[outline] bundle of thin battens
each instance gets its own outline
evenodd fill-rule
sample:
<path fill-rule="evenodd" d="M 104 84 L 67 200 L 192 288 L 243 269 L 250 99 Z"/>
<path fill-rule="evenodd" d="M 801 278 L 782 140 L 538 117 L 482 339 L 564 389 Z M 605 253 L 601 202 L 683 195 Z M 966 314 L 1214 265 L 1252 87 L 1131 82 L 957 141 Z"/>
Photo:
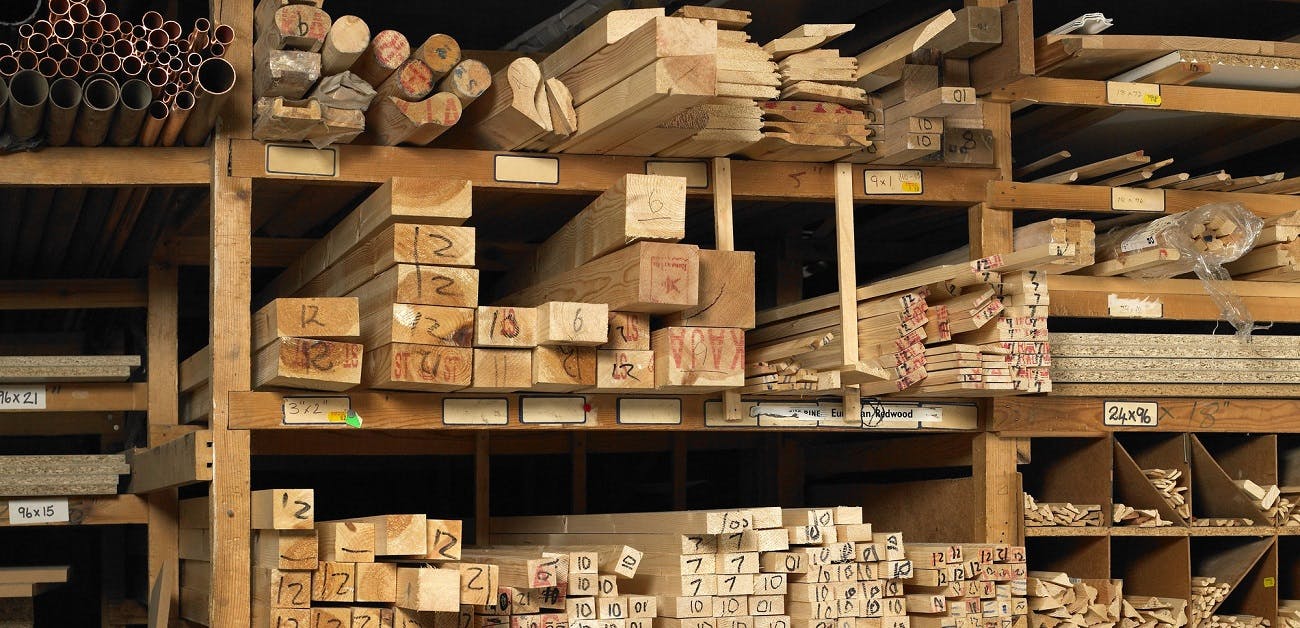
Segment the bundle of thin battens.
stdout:
<path fill-rule="evenodd" d="M 206 18 L 197 19 L 187 37 L 180 24 L 150 10 L 135 24 L 107 11 L 106 0 L 49 0 L 49 17 L 20 25 L 18 49 L 0 43 L 0 128 L 18 141 L 41 140 L 50 145 L 113 146 L 203 145 L 213 127 L 222 102 L 234 86 L 236 76 L 233 66 L 222 58 L 235 33 L 229 25 L 214 25 Z"/>

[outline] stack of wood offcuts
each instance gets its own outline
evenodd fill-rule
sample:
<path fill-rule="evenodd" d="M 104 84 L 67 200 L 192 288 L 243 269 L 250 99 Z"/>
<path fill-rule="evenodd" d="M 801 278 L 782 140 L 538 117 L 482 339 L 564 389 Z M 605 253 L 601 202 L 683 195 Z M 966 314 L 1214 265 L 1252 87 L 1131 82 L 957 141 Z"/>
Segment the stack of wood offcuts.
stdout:
<path fill-rule="evenodd" d="M 1154 527 L 1163 527 L 1172 526 L 1173 522 L 1162 518 L 1158 509 L 1139 509 L 1128 506 L 1122 503 L 1114 503 L 1112 509 L 1112 523 L 1117 526 Z"/>
<path fill-rule="evenodd" d="M 1051 503 L 1039 502 L 1029 493 L 1024 493 L 1024 501 L 1025 523 L 1026 527 L 1046 527 L 1050 526 L 1083 527 L 1104 526 L 1104 518 L 1101 505 L 1089 504 L 1075 504 L 1068 502 Z"/>
<path fill-rule="evenodd" d="M 36 621 L 33 598 L 46 590 L 67 582 L 69 566 L 32 566 L 10 567 L 0 566 L 0 627 L 29 628 L 35 626 Z"/>
<path fill-rule="evenodd" d="M 1267 523 L 1274 526 L 1297 525 L 1295 514 L 1295 504 L 1289 499 L 1282 496 L 1279 485 L 1261 485 L 1247 479 L 1232 481 L 1248 498 L 1254 506 L 1258 508 L 1264 516 Z"/>
<path fill-rule="evenodd" d="M 131 469 L 123 454 L 105 455 L 22 455 L 0 456 L 0 497 L 23 497 L 118 494 L 119 476 L 130 474 Z"/>
<path fill-rule="evenodd" d="M 1166 469 L 1152 468 L 1142 470 L 1143 474 L 1166 502 L 1177 514 L 1185 520 L 1191 520 L 1191 508 L 1187 500 L 1187 495 L 1190 488 L 1183 472 L 1178 469 Z"/>
<path fill-rule="evenodd" d="M 1204 621 L 1213 615 L 1213 613 L 1228 596 L 1233 586 L 1226 582 L 1218 582 L 1216 577 L 1199 576 L 1192 578 L 1192 592 L 1190 616 L 1190 625 L 1194 628 L 1202 625 Z"/>
<path fill-rule="evenodd" d="M 458 42 L 446 34 L 434 34 L 414 49 L 402 33 L 388 29 L 371 35 L 368 24 L 358 16 L 346 15 L 333 19 L 322 9 L 323 0 L 261 0 L 255 9 L 254 92 L 256 98 L 253 134 L 257 139 L 281 141 L 310 141 L 320 147 L 332 143 L 349 143 L 364 133 L 363 143 L 427 145 L 459 121 L 464 106 L 470 104 L 490 86 L 492 77 L 486 65 L 474 59 L 463 59 Z"/>
<path fill-rule="evenodd" d="M 1027 577 L 1024 547 L 1001 544 L 908 544 L 907 555 L 914 565 L 914 576 L 904 586 L 911 628 L 954 628 L 974 626 L 1025 628 L 1029 625 L 1029 608 L 1027 602 Z"/>
<path fill-rule="evenodd" d="M 1050 628 L 1077 626 L 1116 625 L 1120 623 L 1123 603 L 1123 582 L 1119 580 L 1096 579 L 1092 580 L 1072 578 L 1067 574 L 1060 572 L 1030 571 L 1027 578 L 1027 600 L 1030 628 Z"/>
<path fill-rule="evenodd" d="M 1300 600 L 1292 600 L 1284 599 L 1279 601 L 1279 613 L 1280 625 L 1285 628 L 1300 628 Z"/>
<path fill-rule="evenodd" d="M 1300 212 L 1293 212 L 1264 219 L 1264 227 L 1256 238 L 1251 250 L 1237 260 L 1224 265 L 1234 280 L 1293 282 L 1300 281 L 1300 229 Z"/>

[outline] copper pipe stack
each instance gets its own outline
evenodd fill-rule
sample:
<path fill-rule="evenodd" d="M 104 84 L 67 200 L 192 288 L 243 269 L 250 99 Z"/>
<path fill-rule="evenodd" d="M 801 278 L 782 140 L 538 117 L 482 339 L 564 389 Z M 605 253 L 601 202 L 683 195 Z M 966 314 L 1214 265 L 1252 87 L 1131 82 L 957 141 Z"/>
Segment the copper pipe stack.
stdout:
<path fill-rule="evenodd" d="M 186 35 L 183 25 L 151 10 L 132 21 L 112 11 L 106 0 L 49 0 L 44 17 L 18 26 L 18 45 L 0 44 L 0 127 L 21 140 L 41 140 L 54 147 L 73 143 L 87 146 L 110 145 L 202 145 L 210 134 L 224 98 L 231 92 L 235 81 L 234 67 L 220 58 L 234 38 L 233 28 L 200 17 Z"/>

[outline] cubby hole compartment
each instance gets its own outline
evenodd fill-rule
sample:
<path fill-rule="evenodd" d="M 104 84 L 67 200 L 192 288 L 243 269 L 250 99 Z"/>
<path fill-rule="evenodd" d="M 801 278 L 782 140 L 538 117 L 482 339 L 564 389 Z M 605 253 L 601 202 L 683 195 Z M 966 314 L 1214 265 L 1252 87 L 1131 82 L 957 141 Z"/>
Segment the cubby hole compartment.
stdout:
<path fill-rule="evenodd" d="M 1189 538 L 1185 537 L 1111 537 L 1111 577 L 1124 580 L 1124 594 L 1188 599 L 1190 592 L 1191 572 Z"/>
<path fill-rule="evenodd" d="M 1067 502 L 1076 505 L 1097 505 L 1101 507 L 1103 525 L 1108 525 L 1111 513 L 1110 474 L 1112 467 L 1112 447 L 1108 438 L 1037 438 L 1032 441 L 1031 463 L 1021 467 L 1025 492 L 1040 502 L 1058 503 Z"/>
<path fill-rule="evenodd" d="M 1265 518 L 1259 509 L 1235 483 L 1229 473 L 1210 452 L 1198 435 L 1188 435 L 1188 452 L 1192 470 L 1193 518 L 1231 518 L 1249 520 L 1255 525 L 1262 525 Z M 1235 447 L 1226 447 L 1232 441 L 1226 438 L 1222 443 L 1211 439 L 1212 443 L 1225 445 L 1225 451 L 1238 472 L 1244 472 L 1248 467 L 1241 467 L 1242 452 L 1256 451 L 1266 464 L 1274 463 L 1272 453 L 1263 451 L 1266 440 L 1237 437 L 1243 440 Z M 1249 467 L 1261 466 L 1250 462 Z"/>
<path fill-rule="evenodd" d="M 1228 583 L 1231 587 L 1229 594 L 1211 614 L 1246 614 L 1269 618 L 1275 613 L 1275 587 L 1267 586 L 1266 577 L 1276 583 L 1277 555 L 1275 538 L 1271 537 L 1196 537 L 1191 539 L 1192 577 L 1214 577 L 1220 583 Z"/>
<path fill-rule="evenodd" d="M 1300 536 L 1280 536 L 1278 542 L 1278 563 L 1279 571 L 1277 585 L 1280 608 L 1293 607 L 1300 610 Z"/>
<path fill-rule="evenodd" d="M 1106 579 L 1110 577 L 1111 567 L 1111 553 L 1110 539 L 1103 536 L 1094 537 L 1034 537 L 1026 539 L 1026 554 L 1030 571 L 1064 572 L 1073 578 L 1094 579 Z"/>
<path fill-rule="evenodd" d="M 1148 469 L 1169 469 L 1181 471 L 1183 475 L 1179 482 L 1179 486 L 1187 486 L 1192 481 L 1191 468 L 1186 459 L 1185 436 L 1181 434 L 1116 434 L 1113 448 L 1114 470 L 1114 501 L 1141 510 L 1156 509 L 1164 520 L 1171 521 L 1176 526 L 1186 526 L 1187 521 L 1178 511 L 1155 487 L 1142 471 Z M 1193 499 L 1192 490 L 1183 492 L 1184 498 L 1190 503 Z"/>
<path fill-rule="evenodd" d="M 1300 435 L 1294 434 L 1283 434 L 1278 436 L 1278 483 L 1284 496 L 1294 503 L 1300 503 Z"/>

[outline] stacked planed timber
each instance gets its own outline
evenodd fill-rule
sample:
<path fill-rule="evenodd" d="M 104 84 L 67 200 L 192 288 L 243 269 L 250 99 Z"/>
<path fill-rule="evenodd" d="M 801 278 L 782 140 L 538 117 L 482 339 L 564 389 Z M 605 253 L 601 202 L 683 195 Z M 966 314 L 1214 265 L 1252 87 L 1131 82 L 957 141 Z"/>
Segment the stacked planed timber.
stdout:
<path fill-rule="evenodd" d="M 1149 596 L 1125 595 L 1123 601 L 1120 628 L 1145 628 L 1149 626 L 1156 628 L 1180 628 L 1188 625 L 1187 600 Z"/>
<path fill-rule="evenodd" d="M 1070 394 L 1127 394 L 1141 384 L 1148 395 L 1151 385 L 1160 383 L 1162 391 L 1190 391 L 1197 387 L 1203 390 L 1205 384 L 1250 384 L 1252 396 L 1290 396 L 1295 394 L 1295 385 L 1300 382 L 1300 368 L 1293 359 L 1300 354 L 1300 337 L 1254 335 L 1251 343 L 1241 343 L 1232 336 L 1189 334 L 1167 334 L 1055 333 L 1049 336 L 1052 352 L 1051 377 L 1055 382 L 1076 384 Z"/>
<path fill-rule="evenodd" d="M 1251 243 L 1245 240 L 1247 228 L 1225 213 L 1217 213 L 1203 222 L 1192 225 L 1186 229 L 1169 227 L 1168 221 L 1153 222 L 1113 230 L 1098 237 L 1096 241 L 1096 264 L 1079 270 L 1075 274 L 1095 276 L 1170 277 L 1188 272 L 1194 266 L 1190 254 L 1204 253 L 1213 254 L 1223 251 L 1246 247 Z M 1236 262 L 1229 262 L 1226 266 L 1230 267 Z"/>
<path fill-rule="evenodd" d="M 353 298 L 278 298 L 252 314 L 253 388 L 284 387 L 314 390 L 343 391 L 358 385 L 361 381 L 363 344 L 345 341 L 358 339 L 360 326 L 357 300 Z"/>
<path fill-rule="evenodd" d="M 1212 615 L 1228 596 L 1233 586 L 1226 582 L 1218 582 L 1216 577 L 1192 577 L 1189 626 L 1193 628 L 1201 626 L 1203 621 Z"/>
<path fill-rule="evenodd" d="M 1182 471 L 1177 469 L 1163 469 L 1153 468 L 1141 470 L 1144 475 L 1169 506 L 1181 517 L 1185 519 L 1191 519 L 1191 509 L 1187 500 L 1189 489 L 1188 483 Z"/>
<path fill-rule="evenodd" d="M 1027 581 L 1027 600 L 1030 628 L 1057 628 L 1101 626 L 1114 626 L 1121 621 L 1123 598 L 1123 582 L 1119 580 L 1094 579 L 1090 580 L 1073 578 L 1062 572 L 1029 571 Z"/>
<path fill-rule="evenodd" d="M 709 157 L 730 155 L 762 139 L 762 111 L 758 103 L 777 98 L 779 94 L 780 76 L 770 54 L 750 39 L 743 29 L 750 23 L 750 11 L 687 5 L 674 12 L 674 17 L 715 20 L 717 24 L 717 96 L 683 111 L 650 133 L 659 135 L 659 143 L 676 142 L 657 151 L 656 155 L 668 157 Z M 654 148 L 655 142 L 647 142 L 644 149 Z"/>
<path fill-rule="evenodd" d="M 271 297 L 350 297 L 359 304 L 360 335 L 365 351 L 360 380 L 371 388 L 406 390 L 449 391 L 471 386 L 475 309 L 478 305 L 478 272 L 475 268 L 475 230 L 461 225 L 471 214 L 471 186 L 468 181 L 415 178 L 393 178 L 377 189 L 316 244 L 272 282 L 263 293 Z"/>
<path fill-rule="evenodd" d="M 1300 212 L 1293 212 L 1286 214 L 1265 218 L 1263 229 L 1257 237 L 1250 251 L 1235 261 L 1224 265 L 1233 279 L 1259 281 L 1300 281 L 1300 259 L 1296 255 L 1300 242 Z"/>
<path fill-rule="evenodd" d="M 1096 236 L 1094 223 L 1090 220 L 1053 218 L 1016 228 L 1013 232 L 1013 251 L 1021 251 L 1043 246 L 1073 247 L 1075 255 L 1058 258 L 1038 269 L 1048 274 L 1063 274 L 1093 265 L 1095 261 Z M 938 265 L 963 263 L 970 259 L 970 249 L 966 246 L 903 267 L 903 271 L 912 271 Z"/>
<path fill-rule="evenodd" d="M 1026 598 L 1027 580 L 1024 547 L 999 544 L 964 544 L 958 545 L 908 544 L 906 555 L 915 565 L 913 577 L 904 584 L 911 628 L 950 628 L 984 626 L 1000 626 L 1027 628 L 1029 609 Z"/>
<path fill-rule="evenodd" d="M 1067 502 L 1059 503 L 1038 502 L 1028 493 L 1024 493 L 1025 526 L 1030 527 L 1061 526 L 1070 527 L 1085 527 L 1104 526 L 1104 521 L 1101 505 L 1075 504 Z"/>
<path fill-rule="evenodd" d="M 140 366 L 140 356 L 75 356 L 71 355 L 29 356 L 0 356 L 0 383 L 93 382 L 124 382 L 130 377 L 132 369 Z"/>
<path fill-rule="evenodd" d="M 491 603 L 462 608 L 462 613 L 471 612 L 482 626 L 598 626 L 610 621 L 631 628 L 649 628 L 657 615 L 657 601 L 653 596 L 629 595 L 620 590 L 619 579 L 627 573 L 633 573 L 642 553 L 630 547 L 595 547 L 576 550 L 523 546 L 494 546 L 482 548 L 468 548 L 462 551 L 463 566 L 478 563 L 481 568 L 491 568 L 499 574 L 498 593 Z M 462 596 L 462 605 L 470 603 Z"/>
<path fill-rule="evenodd" d="M 1172 526 L 1173 522 L 1162 519 L 1157 509 L 1136 509 L 1121 503 L 1113 504 L 1112 523 L 1117 526 L 1154 527 L 1161 527 Z"/>
<path fill-rule="evenodd" d="M 118 493 L 119 476 L 128 474 L 132 471 L 123 454 L 107 455 L 22 455 L 0 456 L 0 497 L 87 495 L 109 495 Z"/>
<path fill-rule="evenodd" d="M 1284 172 L 1278 172 L 1262 175 L 1234 177 L 1221 169 L 1194 176 L 1189 173 L 1160 174 L 1156 172 L 1175 163 L 1171 157 L 1155 162 L 1142 149 L 1093 162 L 1073 165 L 1046 175 L 1042 173 L 1072 157 L 1070 151 L 1061 151 L 1017 168 L 1013 174 L 1016 179 L 1034 183 L 1057 184 L 1083 184 L 1114 187 L 1160 188 L 1184 190 L 1290 194 L 1300 192 L 1300 179 L 1284 179 Z"/>

